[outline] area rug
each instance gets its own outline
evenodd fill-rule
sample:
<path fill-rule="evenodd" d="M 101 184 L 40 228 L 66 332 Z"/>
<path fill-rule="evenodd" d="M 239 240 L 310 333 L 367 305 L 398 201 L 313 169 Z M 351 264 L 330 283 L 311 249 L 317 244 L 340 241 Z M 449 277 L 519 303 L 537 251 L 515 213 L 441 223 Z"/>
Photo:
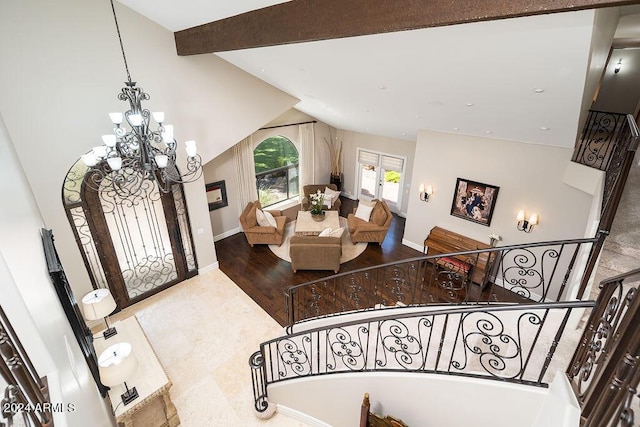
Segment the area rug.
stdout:
<path fill-rule="evenodd" d="M 347 227 L 347 218 L 339 217 L 340 226 L 345 228 L 342 238 L 342 255 L 340 261 L 341 264 L 354 259 L 361 254 L 367 248 L 367 243 L 365 242 L 358 243 L 354 245 L 351 240 Z M 288 262 L 291 262 L 289 254 L 290 240 L 294 233 L 296 220 L 287 223 L 285 227 L 284 240 L 281 246 L 273 245 L 269 245 L 269 249 L 278 257 Z"/>

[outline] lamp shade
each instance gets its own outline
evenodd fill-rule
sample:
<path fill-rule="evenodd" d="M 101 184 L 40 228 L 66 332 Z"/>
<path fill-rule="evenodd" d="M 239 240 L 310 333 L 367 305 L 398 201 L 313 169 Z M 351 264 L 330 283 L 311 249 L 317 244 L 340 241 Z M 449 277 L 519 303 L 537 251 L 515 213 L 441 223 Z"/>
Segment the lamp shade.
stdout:
<path fill-rule="evenodd" d="M 113 312 L 117 306 L 113 297 L 109 290 L 105 288 L 100 288 L 87 293 L 82 299 L 84 316 L 86 320 L 96 320 L 104 318 Z"/>
<path fill-rule="evenodd" d="M 115 386 L 121 384 L 130 379 L 133 374 L 136 370 L 138 366 L 138 362 L 136 357 L 132 350 L 131 344 L 124 342 L 120 342 L 109 347 L 98 357 L 99 373 L 101 382 L 107 386 Z"/>

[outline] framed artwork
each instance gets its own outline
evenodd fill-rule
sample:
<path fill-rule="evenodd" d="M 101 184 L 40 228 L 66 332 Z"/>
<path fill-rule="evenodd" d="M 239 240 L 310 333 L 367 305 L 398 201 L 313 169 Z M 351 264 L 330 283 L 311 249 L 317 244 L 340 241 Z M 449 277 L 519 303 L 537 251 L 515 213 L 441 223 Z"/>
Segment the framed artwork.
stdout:
<path fill-rule="evenodd" d="M 499 187 L 481 183 L 461 178 L 457 178 L 451 210 L 451 215 L 487 226 L 490 226 L 491 221 L 499 189 Z"/>
<path fill-rule="evenodd" d="M 224 207 L 228 205 L 225 181 L 221 179 L 221 181 L 214 182 L 206 185 L 206 189 L 207 199 L 210 211 Z"/>

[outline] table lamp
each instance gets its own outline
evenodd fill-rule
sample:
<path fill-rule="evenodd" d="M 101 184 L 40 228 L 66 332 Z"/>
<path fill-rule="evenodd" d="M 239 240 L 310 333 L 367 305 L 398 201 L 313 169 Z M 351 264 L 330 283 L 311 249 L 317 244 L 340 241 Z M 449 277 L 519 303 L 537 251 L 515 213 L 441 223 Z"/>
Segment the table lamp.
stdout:
<path fill-rule="evenodd" d="M 106 329 L 103 334 L 104 338 L 107 339 L 117 334 L 117 330 L 113 327 L 110 327 L 106 317 L 115 310 L 117 306 L 112 295 L 108 289 L 104 288 L 99 288 L 88 293 L 82 298 L 84 317 L 88 320 L 96 320 L 104 318 Z"/>
<path fill-rule="evenodd" d="M 126 392 L 121 395 L 123 404 L 126 406 L 138 397 L 138 393 L 135 387 L 129 388 L 126 382 L 133 374 L 138 366 L 138 362 L 132 350 L 131 344 L 124 342 L 109 346 L 98 358 L 99 372 L 101 382 L 105 385 L 111 387 L 119 385 L 124 383 Z"/>

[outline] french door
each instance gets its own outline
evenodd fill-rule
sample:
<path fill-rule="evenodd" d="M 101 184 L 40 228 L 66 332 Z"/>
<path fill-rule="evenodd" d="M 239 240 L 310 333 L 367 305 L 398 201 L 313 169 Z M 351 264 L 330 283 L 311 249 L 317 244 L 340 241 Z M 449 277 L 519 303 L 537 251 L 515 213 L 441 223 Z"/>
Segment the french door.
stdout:
<path fill-rule="evenodd" d="M 406 163 L 406 159 L 402 157 L 387 154 L 368 150 L 358 149 L 357 157 L 358 159 L 357 171 L 358 183 L 358 197 L 366 200 L 375 199 L 384 200 L 393 212 L 399 212 L 402 200 L 402 190 L 404 178 L 404 167 Z"/>

